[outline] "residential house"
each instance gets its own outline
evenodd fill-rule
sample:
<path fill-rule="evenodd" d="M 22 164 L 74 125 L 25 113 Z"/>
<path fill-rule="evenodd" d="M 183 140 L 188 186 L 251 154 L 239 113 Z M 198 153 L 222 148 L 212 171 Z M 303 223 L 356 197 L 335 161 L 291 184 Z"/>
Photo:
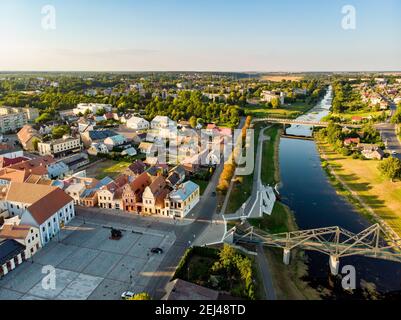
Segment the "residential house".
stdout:
<path fill-rule="evenodd" d="M 158 129 L 172 127 L 176 127 L 177 125 L 177 123 L 166 116 L 157 116 L 153 118 L 150 125 L 152 129 Z"/>
<path fill-rule="evenodd" d="M 104 142 L 104 143 L 110 151 L 113 150 L 114 147 L 117 147 L 123 145 L 127 142 L 127 139 L 122 135 L 118 134 L 113 136 L 112 136 L 105 139 Z"/>
<path fill-rule="evenodd" d="M 132 212 L 141 213 L 142 209 L 142 196 L 145 189 L 147 187 L 153 182 L 149 174 L 144 172 L 139 175 L 131 182 L 127 184 L 123 187 L 122 197 L 123 209 L 125 211 Z"/>
<path fill-rule="evenodd" d="M 41 247 L 39 235 L 39 229 L 29 225 L 25 225 L 19 224 L 18 225 L 5 223 L 0 229 L 0 241 L 7 239 L 12 239 L 16 241 L 25 246 L 25 258 L 28 259 L 38 251 Z"/>
<path fill-rule="evenodd" d="M 121 174 L 112 182 L 100 188 L 97 193 L 98 197 L 98 206 L 102 208 L 110 209 L 114 209 L 121 210 L 123 206 L 122 203 L 122 196 L 123 188 L 130 180 L 127 175 Z"/>
<path fill-rule="evenodd" d="M 142 213 L 146 215 L 157 214 L 164 214 L 165 200 L 169 192 L 164 176 L 158 176 L 150 185 L 146 187 L 143 193 L 142 198 Z"/>
<path fill-rule="evenodd" d="M 126 126 L 129 128 L 136 130 L 148 130 L 150 125 L 148 121 L 144 119 L 139 117 L 133 116 L 126 121 Z"/>
<path fill-rule="evenodd" d="M 191 181 L 186 181 L 175 190 L 171 192 L 165 200 L 165 205 L 166 209 L 165 211 L 165 215 L 169 216 L 182 218 L 186 216 L 195 206 L 199 202 L 200 196 L 200 190 L 199 185 Z"/>
<path fill-rule="evenodd" d="M 35 151 L 37 147 L 37 143 L 41 141 L 42 138 L 38 131 L 35 129 L 30 125 L 24 125 L 21 130 L 18 131 L 17 136 L 24 150 L 31 151 Z"/>
<path fill-rule="evenodd" d="M 360 138 L 358 137 L 354 138 L 346 138 L 344 141 L 344 146 L 358 145 L 360 142 Z"/>
<path fill-rule="evenodd" d="M 80 196 L 80 203 L 82 206 L 89 207 L 94 207 L 98 205 L 98 198 L 97 191 L 104 186 L 114 181 L 110 177 L 106 177 L 102 179 L 92 188 L 88 188 L 83 191 Z"/>
<path fill-rule="evenodd" d="M 87 153 L 91 155 L 96 156 L 99 154 L 108 154 L 109 152 L 109 150 L 105 143 L 100 143 L 94 142 L 92 144 L 87 151 Z"/>
<path fill-rule="evenodd" d="M 384 154 L 383 150 L 379 148 L 376 144 L 364 144 L 360 143 L 357 147 L 360 151 L 363 156 L 368 159 L 372 159 L 381 160 L 384 158 Z"/>
<path fill-rule="evenodd" d="M 124 172 L 125 175 L 136 177 L 143 173 L 146 169 L 146 165 L 140 160 L 136 160 L 129 166 L 127 168 Z"/>
<path fill-rule="evenodd" d="M 111 130 L 92 130 L 81 133 L 81 139 L 85 147 L 88 148 L 95 142 L 101 142 L 103 143 L 106 138 L 117 135 L 117 133 Z"/>

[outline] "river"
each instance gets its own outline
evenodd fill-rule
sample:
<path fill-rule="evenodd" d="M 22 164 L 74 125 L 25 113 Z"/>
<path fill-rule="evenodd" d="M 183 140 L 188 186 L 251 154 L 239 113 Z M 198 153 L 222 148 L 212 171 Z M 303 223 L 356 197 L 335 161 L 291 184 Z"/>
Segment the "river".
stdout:
<path fill-rule="evenodd" d="M 372 224 L 357 212 L 353 208 L 345 199 L 338 195 L 329 182 L 326 174 L 321 167 L 320 158 L 314 141 L 281 138 L 279 155 L 281 179 L 281 186 L 280 191 L 284 203 L 288 205 L 294 213 L 299 229 L 307 229 L 334 226 L 339 226 L 353 232 L 359 232 Z M 344 265 L 351 265 L 355 267 L 358 288 L 362 280 L 374 284 L 379 292 L 384 293 L 401 290 L 401 264 L 393 262 L 363 257 L 355 257 L 340 258 L 340 273 Z M 313 287 L 323 287 L 330 290 L 334 297 L 339 298 L 348 297 L 361 298 L 359 289 L 352 296 L 341 288 L 339 280 L 333 282 L 333 278 L 329 274 L 328 256 L 315 252 L 307 252 L 309 272 L 307 279 Z M 332 90 L 330 86 L 321 102 L 301 119 L 318 120 L 328 114 L 332 100 Z M 301 126 L 293 126 L 287 129 L 287 134 L 298 134 L 310 136 L 312 131 L 311 127 Z"/>

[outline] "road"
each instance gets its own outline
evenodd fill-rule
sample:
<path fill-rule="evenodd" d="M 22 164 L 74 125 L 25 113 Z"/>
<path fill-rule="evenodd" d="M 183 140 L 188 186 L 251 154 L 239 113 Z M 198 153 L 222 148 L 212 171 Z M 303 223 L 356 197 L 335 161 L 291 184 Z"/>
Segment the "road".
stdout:
<path fill-rule="evenodd" d="M 397 136 L 396 132 L 396 128 L 395 124 L 390 123 L 390 118 L 386 121 L 388 122 L 378 124 L 375 126 L 380 132 L 382 139 L 386 144 L 386 148 L 391 152 L 397 152 L 393 156 L 401 160 L 401 144 Z M 391 116 L 392 115 L 393 115 L 396 109 L 396 105 L 394 103 L 390 103 Z"/>
<path fill-rule="evenodd" d="M 158 300 L 162 298 L 165 293 L 164 289 L 166 285 L 170 280 L 174 273 L 178 264 L 187 248 L 191 246 L 196 238 L 200 236 L 203 232 L 210 224 L 217 208 L 217 198 L 211 193 L 215 192 L 219 178 L 224 166 L 224 162 L 221 162 L 217 167 L 212 177 L 199 202 L 190 214 L 190 218 L 194 219 L 192 223 L 182 225 L 171 223 L 165 223 L 160 219 L 155 218 L 147 219 L 142 218 L 136 215 L 128 214 L 126 216 L 119 214 L 115 215 L 97 210 L 81 208 L 77 208 L 77 215 L 82 217 L 89 216 L 93 218 L 104 219 L 111 222 L 129 224 L 133 224 L 142 227 L 151 228 L 152 230 L 171 231 L 175 232 L 176 240 L 161 264 L 158 271 L 149 282 L 146 290 L 154 299 Z M 242 128 L 246 120 L 242 117 L 238 128 Z"/>

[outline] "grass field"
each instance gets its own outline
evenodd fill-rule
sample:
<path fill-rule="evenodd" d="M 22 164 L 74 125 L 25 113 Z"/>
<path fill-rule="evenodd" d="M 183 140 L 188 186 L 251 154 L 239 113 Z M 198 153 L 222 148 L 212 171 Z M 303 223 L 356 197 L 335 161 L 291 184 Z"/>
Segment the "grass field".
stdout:
<path fill-rule="evenodd" d="M 231 192 L 227 207 L 225 213 L 232 213 L 236 212 L 247 199 L 248 199 L 252 192 L 253 180 L 253 173 L 246 176 L 241 176 L 237 177 Z M 259 138 L 260 130 L 261 125 L 258 124 L 254 129 L 254 137 L 255 145 Z M 256 158 L 256 153 L 257 149 L 255 148 L 254 153 Z"/>
<path fill-rule="evenodd" d="M 122 172 L 131 164 L 130 162 L 120 161 L 121 162 L 111 160 L 107 160 L 102 162 L 101 162 L 87 169 L 86 169 L 88 177 L 92 177 L 97 179 L 101 179 L 107 176 L 113 178 L 120 174 Z"/>
<path fill-rule="evenodd" d="M 276 163 L 278 163 L 277 159 L 274 158 L 277 157 L 277 154 L 280 137 L 280 133 L 279 135 L 280 129 L 276 126 L 275 126 L 265 131 L 265 136 L 269 136 L 270 140 L 264 141 L 263 146 L 262 166 L 261 171 L 261 179 L 264 184 L 273 186 L 278 182 L 279 178 L 278 172 L 278 168 L 276 168 Z"/>
<path fill-rule="evenodd" d="M 401 181 L 393 182 L 386 179 L 381 176 L 377 167 L 380 161 L 372 160 L 361 160 L 343 156 L 334 152 L 329 145 L 320 143 L 319 145 L 321 149 L 326 154 L 329 165 L 342 181 L 366 203 L 369 207 L 401 236 Z M 340 194 L 345 193 L 346 198 L 353 197 L 337 186 L 337 189 Z M 356 204 L 358 210 L 358 205 Z"/>
<path fill-rule="evenodd" d="M 269 109 L 260 105 L 248 105 L 244 108 L 247 113 L 252 116 L 258 118 L 270 117 L 281 118 L 295 118 L 299 116 L 309 110 L 314 106 L 303 102 L 296 102 L 294 103 L 285 105 L 280 108 L 276 109 Z"/>
<path fill-rule="evenodd" d="M 382 115 L 382 111 L 372 111 L 370 112 L 359 112 L 339 113 L 330 113 L 330 115 L 323 118 L 322 120 L 325 121 L 332 117 L 337 117 L 345 119 L 347 121 L 351 121 L 352 119 L 352 117 L 357 116 L 364 118 L 368 118 L 370 116 L 374 118 L 378 117 Z M 387 116 L 389 112 L 390 111 L 386 111 Z"/>

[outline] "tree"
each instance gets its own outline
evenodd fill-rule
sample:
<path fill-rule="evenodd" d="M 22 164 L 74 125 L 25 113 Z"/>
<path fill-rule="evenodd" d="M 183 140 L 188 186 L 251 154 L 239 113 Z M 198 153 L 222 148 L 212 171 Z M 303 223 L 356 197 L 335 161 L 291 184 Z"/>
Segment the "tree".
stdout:
<path fill-rule="evenodd" d="M 57 126 L 52 129 L 52 138 L 54 139 L 58 139 L 64 136 L 65 135 L 70 133 L 70 127 L 66 125 L 60 125 L 62 126 Z"/>
<path fill-rule="evenodd" d="M 273 97 L 270 102 L 272 106 L 273 109 L 277 109 L 280 105 L 280 101 L 277 97 Z"/>
<path fill-rule="evenodd" d="M 103 116 L 106 112 L 104 108 L 101 108 L 97 110 L 96 113 L 97 116 Z"/>
<path fill-rule="evenodd" d="M 197 124 L 197 120 L 195 116 L 191 116 L 189 120 L 189 122 L 192 128 L 195 128 Z"/>
<path fill-rule="evenodd" d="M 401 161 L 397 158 L 391 157 L 384 160 L 379 164 L 378 168 L 381 173 L 383 176 L 388 178 L 392 181 L 397 178 L 401 178 Z"/>

